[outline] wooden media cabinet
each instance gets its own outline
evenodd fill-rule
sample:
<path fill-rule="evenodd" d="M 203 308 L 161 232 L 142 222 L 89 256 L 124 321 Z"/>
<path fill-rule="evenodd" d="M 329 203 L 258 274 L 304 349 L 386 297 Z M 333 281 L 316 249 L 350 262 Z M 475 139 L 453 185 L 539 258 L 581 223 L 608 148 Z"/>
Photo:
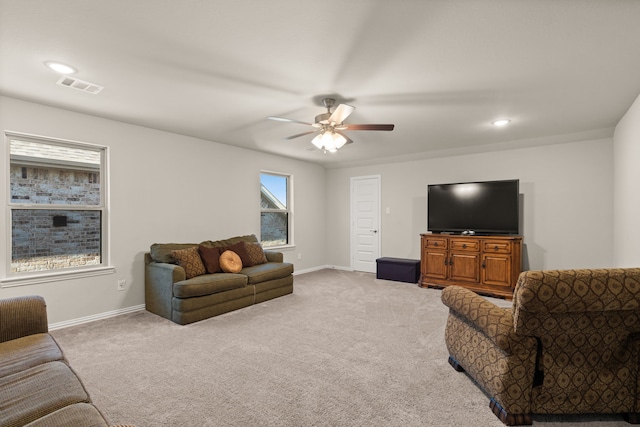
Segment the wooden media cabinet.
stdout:
<path fill-rule="evenodd" d="M 483 236 L 477 235 L 463 235 L 431 234 L 421 234 L 420 286 L 440 288 L 452 285 L 462 286 L 480 294 L 508 299 L 512 299 L 513 292 L 516 282 L 521 271 L 522 255 L 522 236 L 500 235 Z"/>

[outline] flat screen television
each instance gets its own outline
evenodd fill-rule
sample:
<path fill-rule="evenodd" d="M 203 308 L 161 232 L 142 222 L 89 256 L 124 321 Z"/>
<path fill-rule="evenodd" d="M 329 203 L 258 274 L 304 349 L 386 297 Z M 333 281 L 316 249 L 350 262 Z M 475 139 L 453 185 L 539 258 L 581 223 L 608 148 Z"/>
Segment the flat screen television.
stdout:
<path fill-rule="evenodd" d="M 427 207 L 428 211 L 428 230 L 435 233 L 494 234 L 519 234 L 519 180 L 502 180 L 496 181 L 474 182 L 428 185 Z"/>

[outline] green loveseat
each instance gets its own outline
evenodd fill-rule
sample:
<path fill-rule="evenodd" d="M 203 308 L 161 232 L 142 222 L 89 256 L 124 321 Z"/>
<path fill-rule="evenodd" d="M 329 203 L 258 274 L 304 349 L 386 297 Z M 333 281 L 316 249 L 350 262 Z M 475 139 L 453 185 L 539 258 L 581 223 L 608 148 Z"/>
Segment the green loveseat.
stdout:
<path fill-rule="evenodd" d="M 225 248 L 244 242 L 256 245 L 258 241 L 255 235 L 245 235 L 217 241 L 206 241 L 199 243 L 182 243 L 152 244 L 149 253 L 145 253 L 145 301 L 147 310 L 182 325 L 188 324 L 292 293 L 293 289 L 293 264 L 283 262 L 283 253 L 266 250 L 264 254 L 267 262 L 242 268 L 239 273 L 227 273 L 223 272 L 207 273 L 188 278 L 184 268 L 179 265 L 173 255 L 174 251 L 197 247 L 216 248 Z"/>

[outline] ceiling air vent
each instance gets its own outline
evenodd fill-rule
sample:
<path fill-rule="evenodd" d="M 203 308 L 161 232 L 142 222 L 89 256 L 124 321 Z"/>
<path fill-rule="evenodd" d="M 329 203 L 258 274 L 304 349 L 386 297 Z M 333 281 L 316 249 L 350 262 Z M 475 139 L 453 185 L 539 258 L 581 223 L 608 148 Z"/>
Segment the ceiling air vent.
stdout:
<path fill-rule="evenodd" d="M 67 76 L 63 76 L 58 80 L 57 84 L 64 86 L 69 87 L 76 89 L 93 94 L 99 93 L 104 87 L 100 86 L 96 84 L 77 79 L 72 77 Z"/>

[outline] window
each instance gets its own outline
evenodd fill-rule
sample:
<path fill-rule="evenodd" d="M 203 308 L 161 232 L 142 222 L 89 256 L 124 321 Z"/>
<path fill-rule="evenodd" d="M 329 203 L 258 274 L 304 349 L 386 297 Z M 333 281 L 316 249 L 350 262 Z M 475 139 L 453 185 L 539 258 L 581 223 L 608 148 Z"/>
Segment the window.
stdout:
<path fill-rule="evenodd" d="M 260 176 L 261 192 L 261 242 L 264 247 L 284 246 L 292 244 L 292 215 L 290 195 L 291 193 L 291 176 L 281 174 L 262 172 Z"/>
<path fill-rule="evenodd" d="M 10 187 L 8 204 L 10 213 L 10 276 L 81 270 L 105 265 L 107 227 L 105 202 L 106 196 L 105 162 L 106 148 L 93 145 L 12 134 L 7 134 L 10 156 L 9 179 Z"/>

